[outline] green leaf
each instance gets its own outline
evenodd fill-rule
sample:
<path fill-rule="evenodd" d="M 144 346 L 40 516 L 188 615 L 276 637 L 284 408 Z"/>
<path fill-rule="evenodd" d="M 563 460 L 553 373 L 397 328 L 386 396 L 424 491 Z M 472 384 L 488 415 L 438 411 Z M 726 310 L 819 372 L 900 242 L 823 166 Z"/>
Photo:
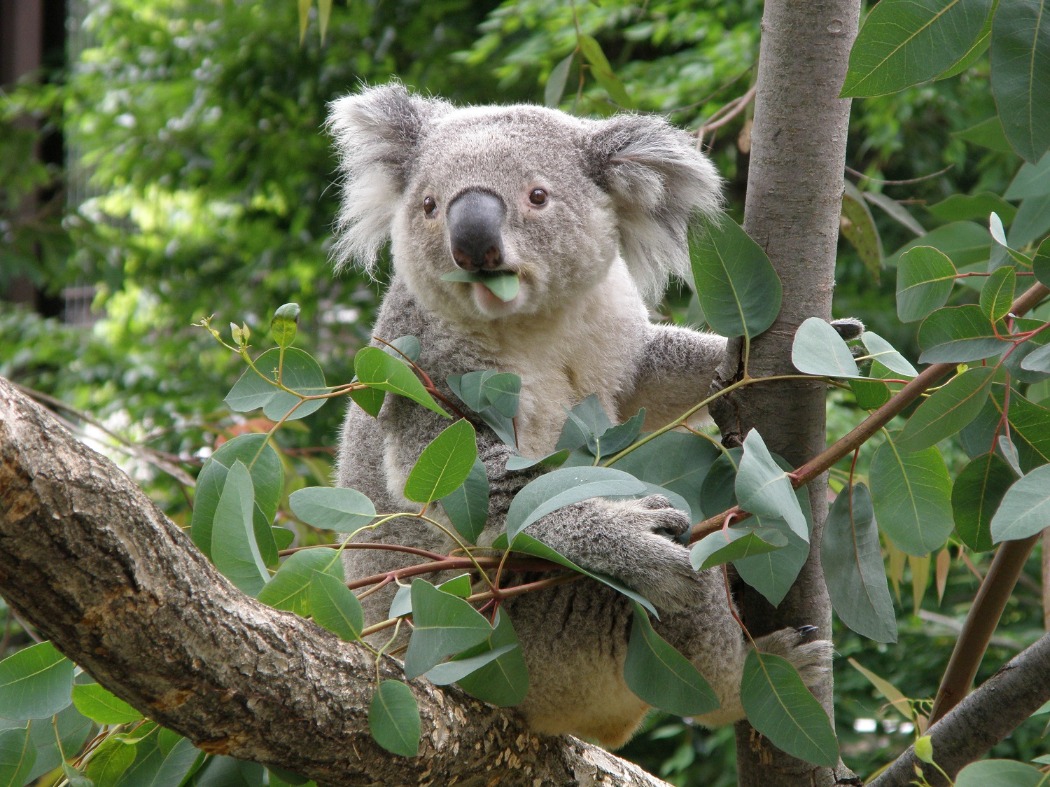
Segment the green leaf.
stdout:
<path fill-rule="evenodd" d="M 707 321 L 714 331 L 726 337 L 743 336 L 754 337 L 766 330 L 772 324 L 780 310 L 782 295 L 781 283 L 764 251 L 731 219 L 724 217 L 719 221 L 707 222 L 690 233 L 689 239 L 693 274 L 697 296 Z"/>
<path fill-rule="evenodd" d="M 756 590 L 774 606 L 779 605 L 795 582 L 809 554 L 810 547 L 808 543 L 796 534 L 781 520 L 762 518 L 758 520 L 766 527 L 775 528 L 788 540 L 784 547 L 771 552 L 756 554 L 735 560 L 733 565 L 742 580 L 748 585 Z M 806 499 L 808 512 L 808 501 L 805 489 L 800 489 L 798 497 Z"/>
<path fill-rule="evenodd" d="M 344 576 L 342 560 L 339 551 L 323 547 L 301 550 L 288 557 L 265 587 L 258 594 L 259 601 L 272 607 L 293 612 L 301 616 L 312 614 L 309 605 L 311 584 L 316 573 L 329 574 L 341 582 Z"/>
<path fill-rule="evenodd" d="M 720 451 L 713 443 L 690 434 L 678 432 L 669 432 L 634 449 L 616 462 L 615 467 L 631 474 L 640 480 L 663 487 L 682 496 L 693 512 L 697 513 L 703 510 L 701 503 L 701 485 L 715 459 L 720 455 Z"/>
<path fill-rule="evenodd" d="M 1050 373 L 1050 345 L 1044 345 L 1029 352 L 1023 359 L 1020 364 L 1023 369 L 1033 371 L 1044 373 Z"/>
<path fill-rule="evenodd" d="M 577 565 L 546 545 L 526 533 L 520 533 L 515 539 L 513 547 L 514 552 L 541 558 L 563 566 L 604 584 L 629 598 L 639 604 L 656 617 L 659 618 L 658 612 L 650 602 L 638 593 L 612 578 L 604 575 L 591 572 Z M 498 536 L 493 545 L 493 549 L 505 549 L 507 545 L 506 534 Z"/>
<path fill-rule="evenodd" d="M 349 397 L 363 410 L 373 417 L 378 416 L 385 398 L 385 392 L 372 388 L 362 388 L 348 392 Z"/>
<path fill-rule="evenodd" d="M 1026 163 L 1021 166 L 1004 195 L 1005 199 L 1012 200 L 1021 200 L 1032 197 L 1041 197 L 1050 194 L 1050 154 L 1046 154 L 1036 163 Z"/>
<path fill-rule="evenodd" d="M 895 440 L 898 450 L 908 453 L 915 452 L 934 445 L 943 439 L 958 432 L 976 418 L 989 396 L 992 379 L 996 371 L 994 367 L 973 367 L 958 375 L 923 401 L 909 418 Z"/>
<path fill-rule="evenodd" d="M 953 136 L 975 145 L 999 152 L 1014 153 L 1007 140 L 999 116 L 995 115 L 983 121 L 961 131 L 953 133 Z"/>
<path fill-rule="evenodd" d="M 1026 198 L 1020 205 L 1010 230 L 1008 238 L 1011 246 L 1018 248 L 1023 247 L 1040 239 L 1050 230 L 1050 194 L 1039 197 Z M 1010 249 L 1009 256 L 1021 265 L 1025 265 L 1028 261 L 1025 255 Z"/>
<path fill-rule="evenodd" d="M 826 713 L 807 688 L 793 666 L 784 658 L 751 650 L 746 657 L 741 687 L 741 701 L 748 719 L 752 726 L 778 748 L 795 757 L 814 764 L 832 767 L 838 762 L 838 744 Z"/>
<path fill-rule="evenodd" d="M 366 347 L 359 350 L 355 358 L 355 372 L 360 382 L 379 390 L 391 392 L 409 399 L 443 416 L 452 417 L 437 404 L 410 367 L 402 361 L 375 347 Z"/>
<path fill-rule="evenodd" d="M 215 512 L 212 533 L 211 555 L 216 568 L 222 573 L 241 591 L 252 596 L 257 596 L 266 584 L 269 577 L 255 538 L 252 521 L 253 501 L 254 497 L 252 480 L 247 467 L 237 459 L 227 474 Z"/>
<path fill-rule="evenodd" d="M 782 548 L 788 545 L 788 538 L 778 530 L 766 527 L 750 528 L 743 526 L 709 534 L 694 545 L 690 551 L 691 565 L 698 571 Z"/>
<path fill-rule="evenodd" d="M 863 192 L 864 199 L 883 210 L 888 216 L 915 235 L 924 237 L 927 233 L 924 228 L 902 203 L 878 192 Z M 900 249 L 894 256 L 886 260 L 884 264 L 890 267 L 896 267 L 896 258 L 901 253 Z M 908 245 L 920 245 L 921 237 Z"/>
<path fill-rule="evenodd" d="M 1050 71 L 1050 11 L 1045 0 L 1012 0 L 999 3 L 993 20 L 990 51 L 992 92 L 1005 133 L 1013 148 L 1026 160 L 1033 163 L 1039 160 L 1050 146 L 1050 81 L 1045 77 Z"/>
<path fill-rule="evenodd" d="M 760 516 L 783 519 L 795 534 L 805 541 L 809 541 L 809 526 L 786 472 L 779 467 L 769 452 L 757 430 L 752 429 L 745 438 L 743 444 L 744 452 L 741 458 L 735 482 L 736 497 L 741 507 Z"/>
<path fill-rule="evenodd" d="M 296 336 L 300 313 L 300 306 L 295 303 L 287 303 L 278 308 L 275 312 L 270 324 L 271 335 L 277 345 L 282 348 L 290 347 Z"/>
<path fill-rule="evenodd" d="M 593 497 L 619 497 L 639 495 L 647 490 L 642 482 L 625 472 L 611 468 L 581 466 L 556 469 L 537 478 L 525 485 L 513 499 L 508 509 L 506 520 L 507 535 L 512 545 L 520 532 L 536 521 L 558 509 Z"/>
<path fill-rule="evenodd" d="M 315 527 L 345 533 L 352 533 L 371 523 L 377 514 L 372 500 L 353 488 L 307 487 L 291 493 L 289 503 L 292 512 L 304 522 Z"/>
<path fill-rule="evenodd" d="M 544 105 L 555 108 L 559 105 L 564 92 L 571 66 L 575 58 L 575 50 L 559 62 L 550 72 L 544 92 Z"/>
<path fill-rule="evenodd" d="M 486 640 L 493 630 L 486 619 L 464 600 L 441 590 L 422 580 L 415 579 L 411 587 L 413 630 L 405 656 L 404 667 L 406 678 L 418 677 L 449 656 L 457 654 Z"/>
<path fill-rule="evenodd" d="M 719 700 L 711 687 L 689 660 L 669 644 L 654 630 L 645 610 L 636 604 L 632 616 L 632 627 L 624 664 L 624 679 L 631 691 L 647 703 L 667 712 L 682 716 L 699 715 L 713 711 L 719 707 Z"/>
<path fill-rule="evenodd" d="M 359 639 L 363 626 L 363 608 L 354 593 L 348 589 L 341 577 L 320 571 L 314 571 L 311 577 L 308 594 L 310 611 L 315 622 L 324 628 L 336 634 L 345 641 L 355 641 Z"/>
<path fill-rule="evenodd" d="M 876 449 L 872 460 L 869 475 L 876 518 L 883 531 L 898 548 L 911 555 L 924 556 L 941 547 L 954 529 L 950 499 L 951 480 L 942 455 L 935 447 L 912 453 L 905 453 L 899 450 L 891 438 Z"/>
<path fill-rule="evenodd" d="M 990 452 L 977 457 L 968 463 L 958 475 L 954 482 L 951 499 L 955 522 L 956 532 L 963 543 L 973 551 L 989 551 L 994 547 L 990 530 L 992 518 L 1007 491 L 1017 478 L 1008 463 L 996 454 Z"/>
<path fill-rule="evenodd" d="M 1008 315 L 1014 298 L 1016 283 L 1016 272 L 1012 266 L 1007 265 L 999 268 L 992 272 L 982 288 L 980 298 L 980 307 L 983 313 L 993 322 L 998 322 Z"/>
<path fill-rule="evenodd" d="M 501 301 L 508 302 L 514 300 L 520 289 L 520 282 L 518 274 L 512 271 L 474 271 L 456 270 L 440 275 L 441 280 L 453 282 L 478 283 L 482 285 Z"/>
<path fill-rule="evenodd" d="M 276 514 L 283 488 L 283 472 L 280 460 L 264 434 L 248 434 L 238 436 L 224 444 L 210 457 L 198 477 L 191 523 L 191 537 L 199 549 L 211 558 L 212 552 L 212 534 L 215 511 L 230 468 L 239 460 L 249 467 L 255 496 L 253 508 L 253 528 L 260 551 L 267 565 L 276 565 L 278 556 L 270 526 Z"/>
<path fill-rule="evenodd" d="M 850 182 L 846 180 L 843 198 L 840 232 L 852 245 L 875 283 L 879 282 L 883 253 L 882 243 L 873 217 L 862 193 Z"/>
<path fill-rule="evenodd" d="M 480 413 L 491 408 L 508 418 L 513 418 L 517 413 L 520 398 L 521 378 L 515 374 L 498 372 L 494 370 L 480 370 L 465 374 L 449 376 L 448 381 L 453 391 L 469 408 Z"/>
<path fill-rule="evenodd" d="M 833 608 L 841 620 L 854 631 L 877 642 L 892 643 L 897 641 L 897 631 L 893 606 L 888 587 L 871 497 L 865 484 L 857 484 L 842 491 L 836 498 L 829 512 L 821 544 L 821 564 Z"/>
<path fill-rule="evenodd" d="M 898 318 L 904 322 L 912 322 L 920 319 L 945 304 L 951 292 L 957 273 L 956 267 L 946 254 L 930 246 L 916 246 L 903 253 L 899 259 L 896 294 Z"/>
<path fill-rule="evenodd" d="M 569 411 L 555 450 L 569 449 L 574 450 L 586 445 L 590 447 L 596 446 L 598 437 L 612 427 L 612 422 L 595 394 L 591 394 L 578 403 Z M 591 453 L 596 453 L 595 449 L 591 448 Z"/>
<path fill-rule="evenodd" d="M 7 787 L 19 787 L 29 782 L 29 775 L 36 760 L 37 753 L 30 740 L 29 727 L 21 728 L 16 728 L 0 731 L 0 785 Z"/>
<path fill-rule="evenodd" d="M 791 357 L 794 367 L 805 374 L 832 377 L 863 377 L 860 372 L 847 344 L 833 327 L 825 320 L 815 317 L 809 317 L 801 324 L 796 332 L 792 346 Z"/>
<path fill-rule="evenodd" d="M 850 55 L 847 75 L 841 93 L 843 97 L 872 96 L 885 95 L 937 77 L 966 55 L 980 35 L 992 7 L 990 0 L 883 0 L 870 11 L 859 33 Z"/>
<path fill-rule="evenodd" d="M 470 543 L 475 544 L 482 533 L 488 517 L 490 488 L 486 467 L 480 459 L 476 459 L 464 483 L 451 493 L 443 497 L 439 501 L 449 520 L 458 533 Z"/>
<path fill-rule="evenodd" d="M 1037 280 L 1045 286 L 1050 287 L 1050 237 L 1041 243 L 1033 260 L 1033 272 Z"/>
<path fill-rule="evenodd" d="M 591 35 L 580 35 L 577 40 L 584 58 L 591 67 L 591 71 L 596 80 L 606 91 L 612 100 L 622 108 L 631 108 L 633 104 L 623 84 L 613 71 L 600 45 Z"/>
<path fill-rule="evenodd" d="M 421 722 L 417 703 L 408 685 L 399 681 L 385 680 L 378 685 L 369 709 L 369 726 L 373 737 L 380 746 L 394 754 L 406 757 L 417 756 L 421 733 Z"/>
<path fill-rule="evenodd" d="M 115 784 L 119 779 L 133 764 L 136 754 L 136 747 L 120 737 L 111 736 L 104 739 L 92 753 L 91 759 L 87 763 L 85 771 L 86 775 L 97 785 L 104 785 Z"/>
<path fill-rule="evenodd" d="M 954 783 L 955 787 L 1040 787 L 1046 784 L 1046 776 L 1039 769 L 1027 764 L 1009 760 L 989 759 L 972 763 L 964 767 L 958 774 Z"/>
<path fill-rule="evenodd" d="M 529 687 L 528 671 L 518 639 L 508 615 L 501 609 L 497 613 L 492 633 L 486 641 L 466 651 L 455 660 L 434 668 L 426 675 L 434 681 L 434 672 L 443 669 L 465 669 L 464 661 L 471 661 L 470 671 L 455 678 L 459 686 L 470 695 L 501 708 L 517 705 L 524 699 Z"/>
<path fill-rule="evenodd" d="M 1011 345 L 996 336 L 991 324 L 978 305 L 970 304 L 962 306 L 942 308 L 929 315 L 919 327 L 918 341 L 923 350 L 918 360 L 922 363 L 967 363 L 999 355 Z"/>
<path fill-rule="evenodd" d="M 462 574 L 435 585 L 439 590 L 465 600 L 471 595 L 472 589 L 470 574 Z M 408 615 L 412 613 L 411 585 L 398 587 L 389 609 L 388 617 L 393 618 Z"/>
<path fill-rule="evenodd" d="M 861 336 L 861 341 L 869 353 L 869 357 L 878 362 L 889 371 L 907 377 L 913 377 L 917 375 L 915 368 L 887 341 L 877 334 L 871 331 L 865 331 Z"/>
<path fill-rule="evenodd" d="M 265 416 L 273 421 L 301 419 L 317 411 L 328 400 L 320 399 L 304 401 L 301 397 L 278 388 L 276 384 L 279 365 L 282 385 L 304 396 L 320 395 L 328 391 L 323 372 L 315 360 L 306 352 L 297 348 L 290 347 L 286 349 L 269 349 L 255 360 L 255 370 L 248 368 L 224 399 L 227 404 L 235 412 L 247 412 L 261 407 Z"/>
<path fill-rule="evenodd" d="M 74 664 L 57 651 L 50 642 L 43 642 L 23 649 L 0 661 L 0 712 L 3 718 L 18 720 L 43 719 L 54 715 L 70 704 Z"/>
<path fill-rule="evenodd" d="M 901 256 L 912 248 L 921 247 L 932 247 L 942 252 L 949 257 L 957 270 L 971 264 L 986 262 L 989 257 L 990 243 L 986 226 L 975 222 L 954 222 L 928 232 L 904 245 L 885 261 L 886 267 L 894 267 L 898 265 Z"/>
<path fill-rule="evenodd" d="M 984 221 L 993 212 L 997 213 L 1005 223 L 1009 224 L 1013 219 L 1016 213 L 1016 207 L 997 194 L 990 192 L 981 192 L 973 195 L 963 194 L 953 194 L 941 201 L 926 208 L 930 213 L 942 221 Z"/>
<path fill-rule="evenodd" d="M 108 724 L 112 725 L 133 723 L 142 719 L 143 715 L 129 704 L 114 695 L 102 686 L 96 683 L 72 686 L 72 700 L 77 710 L 85 716 L 100 724 Z"/>
<path fill-rule="evenodd" d="M 470 473 L 477 458 L 476 433 L 469 421 L 460 419 L 444 430 L 425 448 L 409 473 L 404 490 L 405 498 L 416 502 L 429 503 L 449 494 L 462 485 Z"/>
<path fill-rule="evenodd" d="M 997 543 L 1007 540 L 1018 540 L 1037 534 L 1046 528 L 1050 522 L 1050 465 L 1044 465 L 1034 469 L 1013 484 L 1005 494 L 991 522 L 991 533 L 993 542 Z"/>

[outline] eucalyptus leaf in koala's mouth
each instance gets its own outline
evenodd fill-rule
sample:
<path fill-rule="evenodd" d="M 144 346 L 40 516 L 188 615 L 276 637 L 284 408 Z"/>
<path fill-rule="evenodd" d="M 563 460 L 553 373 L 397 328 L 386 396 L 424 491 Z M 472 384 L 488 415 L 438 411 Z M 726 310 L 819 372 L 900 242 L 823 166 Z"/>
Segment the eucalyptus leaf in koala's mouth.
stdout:
<path fill-rule="evenodd" d="M 518 274 L 512 271 L 482 272 L 473 272 L 457 270 L 442 275 L 440 278 L 445 281 L 475 283 L 480 283 L 502 302 L 511 302 L 517 295 L 520 288 L 520 282 Z"/>

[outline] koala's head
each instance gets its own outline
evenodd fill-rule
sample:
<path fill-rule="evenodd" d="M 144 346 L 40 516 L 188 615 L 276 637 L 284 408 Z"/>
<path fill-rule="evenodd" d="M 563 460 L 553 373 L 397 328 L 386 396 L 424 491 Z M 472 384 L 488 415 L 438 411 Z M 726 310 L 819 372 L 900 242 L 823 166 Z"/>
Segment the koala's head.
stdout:
<path fill-rule="evenodd" d="M 644 296 L 651 301 L 661 296 L 669 274 L 688 275 L 687 226 L 695 213 L 715 213 L 720 205 L 719 177 L 690 136 L 655 116 L 621 115 L 600 121 L 580 119 L 556 110 L 533 106 L 455 108 L 445 101 L 410 95 L 400 83 L 367 89 L 332 103 L 329 123 L 340 154 L 343 196 L 337 227 L 336 258 L 341 265 L 355 259 L 372 273 L 379 251 L 389 238 L 395 269 L 429 308 L 474 319 L 504 318 L 519 314 L 541 314 L 573 300 L 607 276 L 621 257 Z M 511 302 L 502 302 L 479 284 L 443 281 L 440 276 L 458 269 L 474 272 L 514 271 L 520 277 L 520 292 Z"/>

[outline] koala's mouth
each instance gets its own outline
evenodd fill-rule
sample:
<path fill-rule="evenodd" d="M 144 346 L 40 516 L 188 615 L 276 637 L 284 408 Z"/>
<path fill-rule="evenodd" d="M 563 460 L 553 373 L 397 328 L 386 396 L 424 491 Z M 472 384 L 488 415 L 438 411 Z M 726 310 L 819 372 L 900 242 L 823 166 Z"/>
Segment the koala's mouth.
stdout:
<path fill-rule="evenodd" d="M 440 278 L 445 281 L 479 284 L 499 300 L 504 303 L 510 303 L 518 296 L 520 289 L 520 278 L 517 272 L 509 270 L 485 271 L 471 271 L 457 270 L 443 274 Z"/>

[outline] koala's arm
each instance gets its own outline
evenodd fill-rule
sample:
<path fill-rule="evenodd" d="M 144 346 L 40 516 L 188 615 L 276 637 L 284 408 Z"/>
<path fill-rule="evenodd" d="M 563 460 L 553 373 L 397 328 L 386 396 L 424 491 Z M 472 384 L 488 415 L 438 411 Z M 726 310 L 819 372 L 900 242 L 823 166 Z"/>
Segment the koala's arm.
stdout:
<path fill-rule="evenodd" d="M 669 325 L 651 325 L 649 334 L 637 361 L 634 380 L 622 402 L 620 410 L 622 417 L 629 417 L 644 406 L 646 414 L 645 430 L 652 430 L 671 422 L 707 396 L 709 386 L 725 353 L 726 339 L 717 335 Z"/>

